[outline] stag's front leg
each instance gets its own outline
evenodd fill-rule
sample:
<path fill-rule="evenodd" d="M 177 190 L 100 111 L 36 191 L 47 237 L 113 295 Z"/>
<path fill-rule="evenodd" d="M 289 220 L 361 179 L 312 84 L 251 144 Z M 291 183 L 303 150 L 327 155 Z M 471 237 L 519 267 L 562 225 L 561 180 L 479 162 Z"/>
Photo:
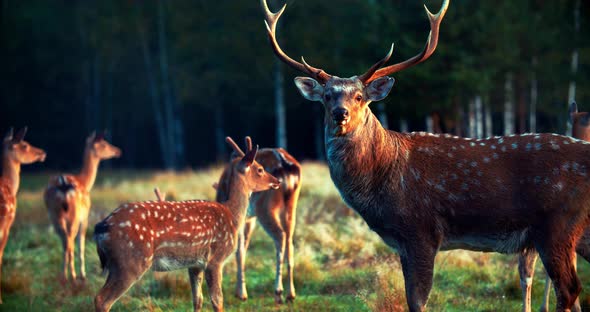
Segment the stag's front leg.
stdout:
<path fill-rule="evenodd" d="M 537 254 L 535 250 L 531 248 L 523 251 L 519 256 L 518 271 L 519 271 L 520 281 L 523 297 L 523 312 L 531 312 L 531 299 L 532 285 L 534 273 L 534 269 L 537 258 Z"/>
<path fill-rule="evenodd" d="M 188 271 L 190 281 L 191 291 L 192 291 L 193 309 L 194 312 L 201 311 L 203 302 L 202 288 L 203 276 L 203 270 L 196 268 L 189 268 Z"/>
<path fill-rule="evenodd" d="M 9 230 L 10 225 L 9 225 L 4 229 L 0 229 L 0 280 L 1 282 L 2 264 L 3 254 L 8 240 Z M 1 285 L 0 288 L 0 304 L 2 304 L 1 289 Z M 1 224 L 4 228 L 5 224 Z"/>
<path fill-rule="evenodd" d="M 214 311 L 219 312 L 224 311 L 223 303 L 222 280 L 222 276 L 223 264 L 209 264 L 205 272 L 205 276 L 209 290 L 210 297 L 213 307 Z"/>
<path fill-rule="evenodd" d="M 424 311 L 433 282 L 433 272 L 435 256 L 438 248 L 430 244 L 417 239 L 413 242 L 404 244 L 400 249 L 400 256 L 405 283 L 406 297 L 410 312 L 419 312 Z"/>

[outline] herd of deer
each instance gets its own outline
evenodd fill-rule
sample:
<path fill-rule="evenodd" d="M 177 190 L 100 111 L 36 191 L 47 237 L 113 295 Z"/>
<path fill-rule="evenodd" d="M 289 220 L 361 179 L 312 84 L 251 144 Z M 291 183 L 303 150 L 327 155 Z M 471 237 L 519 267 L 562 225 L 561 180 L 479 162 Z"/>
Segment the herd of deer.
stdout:
<path fill-rule="evenodd" d="M 276 13 L 269 10 L 266 0 L 261 0 L 272 49 L 281 61 L 310 77 L 295 77 L 295 85 L 304 98 L 322 103 L 325 111 L 325 143 L 330 174 L 342 197 L 388 245 L 399 253 L 405 284 L 407 302 L 410 311 L 424 311 L 432 285 L 435 256 L 439 250 L 464 249 L 478 251 L 520 254 L 519 265 L 523 295 L 523 311 L 531 311 L 531 288 L 535 261 L 539 254 L 548 275 L 542 309 L 546 310 L 552 281 L 557 300 L 556 311 L 580 310 L 577 298 L 582 289 L 576 273 L 576 253 L 590 261 L 590 177 L 590 114 L 579 113 L 574 103 L 569 110 L 574 137 L 551 134 L 528 134 L 474 139 L 422 132 L 400 133 L 384 129 L 368 107 L 371 102 L 385 99 L 395 82 L 389 75 L 420 63 L 432 55 L 438 43 L 439 26 L 450 3 L 446 0 L 437 14 L 427 13 L 431 28 L 425 47 L 419 54 L 405 61 L 384 67 L 391 56 L 393 45 L 385 57 L 360 76 L 341 78 L 291 58 L 280 47 L 276 38 L 276 25 L 286 6 Z M 188 268 L 194 311 L 201 311 L 203 300 L 201 286 L 205 277 L 214 311 L 223 311 L 222 270 L 225 261 L 236 248 L 237 275 L 236 297 L 247 300 L 244 266 L 247 248 L 257 219 L 274 241 L 276 249 L 275 301 L 282 302 L 283 286 L 281 272 L 286 261 L 288 276 L 286 300 L 295 299 L 293 280 L 293 237 L 297 202 L 301 185 L 301 166 L 283 148 L 258 150 L 247 136 L 245 152 L 229 137 L 225 140 L 233 149 L 231 160 L 214 186 L 217 190 L 216 200 L 168 201 L 157 191 L 158 200 L 122 204 L 94 227 L 94 235 L 102 269 L 109 273 L 106 282 L 95 298 L 95 311 L 108 311 L 116 300 L 150 268 L 157 272 Z M 85 279 L 84 248 L 90 205 L 90 191 L 94 183 L 100 160 L 121 156 L 121 150 L 94 133 L 87 138 L 82 171 L 77 175 L 61 175 L 51 179 L 44 196 L 50 219 L 63 244 L 63 263 L 62 282 L 77 278 L 74 263 L 74 239 L 78 238 L 81 279 Z M 15 214 L 20 165 L 45 160 L 46 153 L 23 140 L 26 128 L 14 135 L 10 130 L 3 142 L 3 173 L 0 182 L 0 264 Z"/>

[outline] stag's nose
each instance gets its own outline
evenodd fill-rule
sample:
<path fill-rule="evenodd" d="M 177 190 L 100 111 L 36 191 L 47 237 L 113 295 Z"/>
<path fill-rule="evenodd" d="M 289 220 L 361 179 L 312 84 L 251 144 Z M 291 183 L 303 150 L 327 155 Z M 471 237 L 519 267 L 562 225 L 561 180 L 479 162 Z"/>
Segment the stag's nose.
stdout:
<path fill-rule="evenodd" d="M 347 109 L 346 108 L 338 107 L 332 110 L 332 117 L 334 121 L 338 124 L 346 124 L 349 118 L 349 113 Z"/>

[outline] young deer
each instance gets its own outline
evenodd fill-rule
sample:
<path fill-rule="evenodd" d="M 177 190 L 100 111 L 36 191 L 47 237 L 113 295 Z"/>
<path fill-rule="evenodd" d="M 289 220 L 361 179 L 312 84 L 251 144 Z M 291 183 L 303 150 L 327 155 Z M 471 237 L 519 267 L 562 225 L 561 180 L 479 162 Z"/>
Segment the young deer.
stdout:
<path fill-rule="evenodd" d="M 113 303 L 136 281 L 151 267 L 155 271 L 167 271 L 188 268 L 192 294 L 194 311 L 200 311 L 203 303 L 201 288 L 204 274 L 207 282 L 214 311 L 223 311 L 222 272 L 224 261 L 236 248 L 238 232 L 244 225 L 250 193 L 279 188 L 279 181 L 267 172 L 255 160 L 258 147 L 248 150 L 246 154 L 230 162 L 223 175 L 229 177 L 229 193 L 226 200 L 221 203 L 209 201 L 195 200 L 178 202 L 170 201 L 159 202 L 154 201 L 131 203 L 121 206 L 105 219 L 95 226 L 95 238 L 101 265 L 109 273 L 106 282 L 95 298 L 96 311 L 109 311 Z M 232 139 L 228 137 L 226 141 L 235 147 Z"/>
<path fill-rule="evenodd" d="M 90 193 L 95 181 L 100 161 L 121 156 L 121 149 L 112 145 L 104 139 L 104 134 L 97 134 L 93 132 L 86 140 L 82 169 L 78 175 L 60 175 L 51 178 L 44 194 L 44 200 L 51 221 L 62 242 L 63 250 L 63 270 L 59 280 L 63 283 L 67 282 L 69 268 L 71 280 L 76 281 L 76 275 L 74 253 L 74 242 L 77 235 L 78 241 L 81 279 L 85 281 L 85 238 L 91 204 Z"/>
<path fill-rule="evenodd" d="M 534 249 L 523 251 L 519 258 L 519 269 L 520 281 L 523 294 L 523 312 L 531 312 L 532 308 L 531 304 L 532 284 L 534 273 L 534 268 L 537 258 L 537 254 Z M 569 108 L 569 122 L 572 126 L 572 137 L 586 141 L 590 141 L 590 114 L 586 112 L 579 112 L 576 103 L 572 103 Z M 590 229 L 587 228 L 578 242 L 576 248 L 576 252 L 590 263 Z M 541 306 L 540 311 L 545 312 L 549 310 L 549 299 L 552 282 L 550 278 L 546 277 L 544 294 Z M 581 308 L 577 298 L 571 311 L 580 312 Z M 574 267 L 576 264 L 576 258 L 574 258 Z"/>
<path fill-rule="evenodd" d="M 296 208 L 301 186 L 301 167 L 295 158 L 281 148 L 269 148 L 258 151 L 257 161 L 269 172 L 281 181 L 281 189 L 254 193 L 250 199 L 248 214 L 243 230 L 238 235 L 238 247 L 236 253 L 237 275 L 236 288 L 236 296 L 242 300 L 246 300 L 248 296 L 246 288 L 245 269 L 246 254 L 257 218 L 265 231 L 271 236 L 275 244 L 276 254 L 275 297 L 276 303 L 282 303 L 283 284 L 282 279 L 282 266 L 285 261 L 287 265 L 288 284 L 286 300 L 291 301 L 296 297 L 293 279 L 294 260 L 293 239 L 296 217 Z M 220 184 L 216 187 L 221 201 L 228 197 L 229 191 L 229 176 L 223 175 L 220 180 Z M 237 145 L 233 147 L 237 154 L 231 155 L 239 157 L 244 154 Z M 252 147 L 248 145 L 248 150 Z"/>
<path fill-rule="evenodd" d="M 432 285 L 434 260 L 438 251 L 458 248 L 489 252 L 518 253 L 533 248 L 537 250 L 549 275 L 554 282 L 558 311 L 569 311 L 582 288 L 573 263 L 576 244 L 590 221 L 590 179 L 587 172 L 590 167 L 590 143 L 556 134 L 531 134 L 473 140 L 466 138 L 424 133 L 399 133 L 384 129 L 369 108 L 370 102 L 384 99 L 393 87 L 394 79 L 386 76 L 420 63 L 430 57 L 437 47 L 440 24 L 450 1 L 445 0 L 439 13 L 433 15 L 427 10 L 431 31 L 426 44 L 421 53 L 403 62 L 381 68 L 390 58 L 392 50 L 363 75 L 340 79 L 304 62 L 300 63 L 287 56 L 279 46 L 275 36 L 277 22 L 284 9 L 275 14 L 269 10 L 265 0 L 261 0 L 266 17 L 268 35 L 274 52 L 286 64 L 312 77 L 296 77 L 295 84 L 305 99 L 322 102 L 325 112 L 325 144 L 331 177 L 345 202 L 362 216 L 370 228 L 399 253 L 405 282 L 406 296 L 410 311 L 424 311 Z"/>
<path fill-rule="evenodd" d="M 13 136 L 13 132 L 12 127 L 8 132 L 4 138 L 2 146 L 2 175 L 0 178 L 0 277 L 1 275 L 3 254 L 9 237 L 9 232 L 15 218 L 16 208 L 16 197 L 20 182 L 20 172 L 21 164 L 30 164 L 38 161 L 43 162 L 47 154 L 41 149 L 34 147 L 24 140 L 27 129 L 26 126 Z M 2 302 L 0 286 L 0 305 Z"/>

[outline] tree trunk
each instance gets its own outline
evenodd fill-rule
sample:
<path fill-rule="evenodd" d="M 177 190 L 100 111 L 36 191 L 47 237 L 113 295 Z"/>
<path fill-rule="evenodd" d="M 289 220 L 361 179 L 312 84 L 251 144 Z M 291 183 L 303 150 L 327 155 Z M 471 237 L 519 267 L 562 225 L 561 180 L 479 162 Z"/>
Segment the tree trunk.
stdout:
<path fill-rule="evenodd" d="M 572 53 L 571 68 L 572 78 L 569 84 L 568 93 L 568 99 L 565 112 L 571 103 L 575 102 L 576 94 L 576 82 L 575 77 L 577 73 L 578 67 L 578 53 L 577 40 L 579 36 L 580 26 L 580 8 L 581 2 L 580 0 L 576 0 L 574 7 L 574 41 L 576 44 Z M 567 125 L 566 135 L 571 135 L 571 126 L 568 122 Z"/>
<path fill-rule="evenodd" d="M 276 120 L 276 147 L 287 148 L 286 119 L 285 107 L 284 94 L 284 81 L 282 68 L 282 64 L 279 60 L 275 58 L 274 71 L 275 106 Z"/>
<path fill-rule="evenodd" d="M 314 142 L 316 154 L 316 158 L 319 160 L 325 160 L 324 144 L 323 140 L 324 136 L 324 124 L 322 118 L 323 114 L 322 109 L 322 105 L 313 105 L 313 114 L 315 122 L 314 131 Z"/>
<path fill-rule="evenodd" d="M 505 84 L 504 89 L 505 93 L 504 100 L 504 135 L 509 135 L 514 133 L 514 112 L 513 81 L 513 77 L 511 72 L 507 72 L 505 78 Z"/>
<path fill-rule="evenodd" d="M 166 169 L 172 169 L 172 163 L 169 156 L 170 154 L 167 149 L 167 139 L 166 130 L 161 110 L 159 106 L 159 92 L 155 77 L 152 68 L 152 63 L 151 54 L 148 46 L 145 32 L 141 24 L 139 12 L 138 14 L 136 22 L 145 69 L 149 87 L 148 92 L 150 96 L 150 101 L 155 121 L 157 133 L 159 141 L 160 152 L 162 160 Z M 139 4 L 138 6 L 138 11 L 139 11 Z"/>
<path fill-rule="evenodd" d="M 476 100 L 472 99 L 469 101 L 468 108 L 468 131 L 467 136 L 471 138 L 476 138 L 477 134 L 476 133 L 477 129 L 476 128 L 475 107 L 475 101 Z"/>
<path fill-rule="evenodd" d="M 381 124 L 385 129 L 389 129 L 388 121 L 386 112 L 385 108 L 385 104 L 384 102 L 381 102 L 377 103 L 377 111 L 378 119 Z"/>
<path fill-rule="evenodd" d="M 486 98 L 485 102 L 484 103 L 485 123 L 485 137 L 489 137 L 493 136 L 493 123 L 491 105 L 489 102 L 489 98 Z"/>
<path fill-rule="evenodd" d="M 215 131 L 214 130 L 215 137 L 216 157 L 217 161 L 223 162 L 227 159 L 226 150 L 225 136 L 224 131 L 225 127 L 223 118 L 224 114 L 223 106 L 220 101 L 219 105 L 215 105 L 214 109 Z"/>
<path fill-rule="evenodd" d="M 476 135 L 477 138 L 482 138 L 484 135 L 483 130 L 484 132 L 483 115 L 483 108 L 482 97 L 478 94 L 474 99 L 475 113 Z"/>
<path fill-rule="evenodd" d="M 433 120 L 431 115 L 427 115 L 425 118 L 426 130 L 426 132 L 430 133 L 434 133 L 434 129 Z"/>
<path fill-rule="evenodd" d="M 536 57 L 532 57 L 532 68 L 533 68 L 531 76 L 530 102 L 529 113 L 529 127 L 531 133 L 536 133 L 537 129 L 536 110 L 538 98 L 538 84 L 536 74 L 536 68 L 537 62 Z"/>
<path fill-rule="evenodd" d="M 166 139 L 166 146 L 169 156 L 169 164 L 166 169 L 177 169 L 176 153 L 177 151 L 175 140 L 175 119 L 169 76 L 169 72 L 167 48 L 167 40 L 165 24 L 165 9 L 161 0 L 159 0 L 157 8 L 158 12 L 158 33 L 159 55 L 159 65 L 162 84 L 162 97 L 164 106 L 165 120 L 164 128 Z"/>

